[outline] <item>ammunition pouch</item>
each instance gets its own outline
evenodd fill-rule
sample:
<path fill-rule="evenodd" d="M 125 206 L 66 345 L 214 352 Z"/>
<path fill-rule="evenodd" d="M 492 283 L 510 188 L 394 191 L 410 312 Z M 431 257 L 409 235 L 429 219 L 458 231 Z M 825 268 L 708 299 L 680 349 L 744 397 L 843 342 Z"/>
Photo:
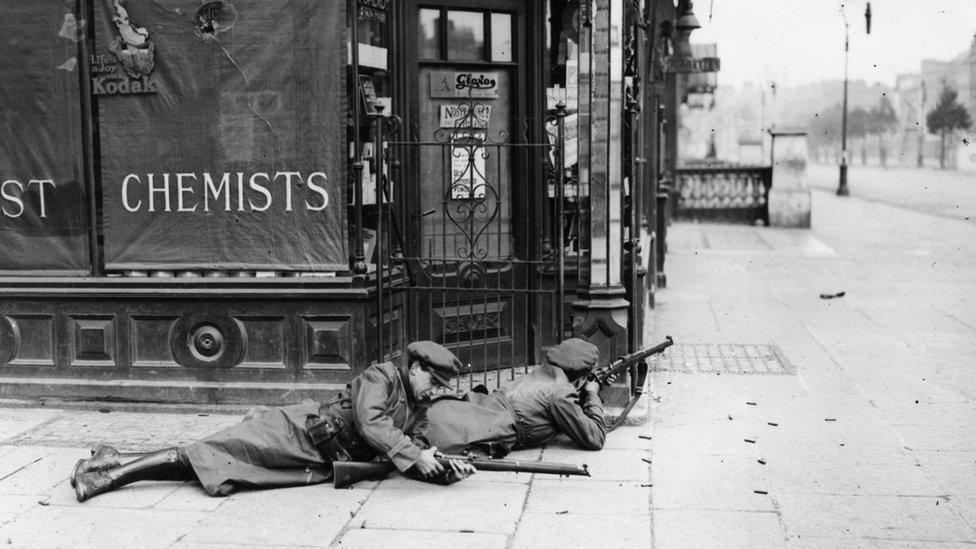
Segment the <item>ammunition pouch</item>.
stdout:
<path fill-rule="evenodd" d="M 320 416 L 309 416 L 306 425 L 306 430 L 313 443 L 326 461 L 369 461 L 375 457 L 376 452 L 352 427 L 354 423 L 352 417 L 351 402 L 346 394 L 340 393 L 339 398 L 323 406 L 320 410 Z"/>

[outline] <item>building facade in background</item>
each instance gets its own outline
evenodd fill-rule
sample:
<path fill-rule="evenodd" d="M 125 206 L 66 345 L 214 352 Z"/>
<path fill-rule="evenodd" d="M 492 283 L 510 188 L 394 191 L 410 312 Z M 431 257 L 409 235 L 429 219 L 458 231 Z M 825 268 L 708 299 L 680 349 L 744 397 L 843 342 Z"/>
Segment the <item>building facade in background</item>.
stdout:
<path fill-rule="evenodd" d="M 593 340 L 607 359 L 641 345 L 645 303 L 653 293 L 655 205 L 660 148 L 661 57 L 670 46 L 664 31 L 676 13 L 671 2 L 473 0 L 312 2 L 95 0 L 32 3 L 2 0 L 0 55 L 16 69 L 0 80 L 0 233 L 0 396 L 192 402 L 289 402 L 341 388 L 368 364 L 397 357 L 412 338 L 438 340 L 459 354 L 472 378 L 532 365 L 552 343 L 572 334 Z M 652 240 L 640 245 L 645 226 Z"/>

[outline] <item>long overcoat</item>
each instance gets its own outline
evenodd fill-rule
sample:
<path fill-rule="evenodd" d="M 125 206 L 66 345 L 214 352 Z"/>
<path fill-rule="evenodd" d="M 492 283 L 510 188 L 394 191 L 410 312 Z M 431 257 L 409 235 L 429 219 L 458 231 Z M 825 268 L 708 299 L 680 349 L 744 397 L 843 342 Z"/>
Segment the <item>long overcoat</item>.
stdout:
<path fill-rule="evenodd" d="M 403 472 L 417 461 L 421 451 L 404 433 L 418 416 L 418 408 L 410 391 L 405 369 L 388 362 L 371 366 L 351 382 L 348 398 L 339 398 L 325 405 L 309 400 L 298 404 L 270 409 L 261 414 L 225 429 L 187 446 L 186 452 L 193 469 L 207 493 L 214 496 L 227 495 L 243 488 L 268 488 L 321 483 L 332 479 L 332 466 L 316 448 L 305 428 L 309 421 L 331 410 L 343 416 L 363 439 L 380 454 L 386 456 Z"/>

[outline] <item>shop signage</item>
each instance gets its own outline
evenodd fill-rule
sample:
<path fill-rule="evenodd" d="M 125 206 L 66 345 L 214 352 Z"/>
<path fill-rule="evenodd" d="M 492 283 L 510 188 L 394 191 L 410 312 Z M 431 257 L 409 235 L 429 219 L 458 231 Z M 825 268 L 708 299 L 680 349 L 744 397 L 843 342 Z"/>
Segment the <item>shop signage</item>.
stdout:
<path fill-rule="evenodd" d="M 92 92 L 96 95 L 118 95 L 156 93 L 158 89 L 156 82 L 149 78 L 155 67 L 155 44 L 149 37 L 149 31 L 130 19 L 124 4 L 126 0 L 113 0 L 114 14 L 112 18 L 118 33 L 108 46 L 110 54 L 100 54 L 92 55 L 90 61 L 90 70 L 92 77 Z"/>
<path fill-rule="evenodd" d="M 429 76 L 430 92 L 430 98 L 454 98 L 461 97 L 484 98 L 497 98 L 499 76 L 498 72 L 432 71 Z"/>
<path fill-rule="evenodd" d="M 3 36 L 0 41 L 4 67 L 17 67 L 5 72 L 0 90 L 0 193 L 0 271 L 5 275 L 50 273 L 83 275 L 90 273 L 88 208 L 89 202 L 83 177 L 85 172 L 82 142 L 81 85 L 77 69 L 79 15 L 76 2 L 25 2 L 21 0 L 0 0 L 0 12 L 3 16 Z M 4 354 L 4 340 L 0 329 L 0 355 Z"/>
<path fill-rule="evenodd" d="M 474 128 L 483 129 L 488 127 L 491 113 L 491 105 L 477 104 L 472 105 L 464 103 L 460 104 L 448 104 L 440 106 L 440 128 Z"/>
<path fill-rule="evenodd" d="M 31 179 L 25 183 L 14 179 L 9 179 L 0 183 L 0 211 L 2 215 L 11 218 L 17 218 L 24 214 L 24 196 L 25 190 L 35 190 L 38 197 L 38 213 L 40 218 L 47 218 L 47 209 L 45 190 L 45 185 L 54 186 L 54 181 L 49 179 Z"/>
<path fill-rule="evenodd" d="M 484 132 L 469 132 L 455 134 L 453 141 L 458 144 L 451 146 L 451 169 L 452 173 L 451 186 L 451 198 L 455 200 L 480 199 L 486 197 L 486 181 L 485 177 L 486 169 L 486 154 L 484 147 L 478 146 L 484 142 L 485 136 Z"/>
<path fill-rule="evenodd" d="M 323 211 L 329 204 L 329 194 L 326 186 L 329 180 L 325 172 L 317 171 L 304 175 L 298 171 L 280 171 L 272 173 L 258 172 L 249 175 L 243 172 L 214 174 L 208 172 L 196 173 L 167 173 L 127 174 L 121 182 L 121 200 L 124 209 L 131 213 L 145 212 L 154 213 L 170 212 L 183 213 L 221 211 L 226 212 L 263 212 L 273 209 L 279 212 L 292 212 L 296 207 L 309 211 Z M 300 187 L 306 187 L 312 193 L 301 193 L 305 198 L 297 199 L 293 196 Z M 272 187 L 283 187 L 285 193 L 272 194 Z"/>
<path fill-rule="evenodd" d="M 388 8 L 389 0 L 358 0 L 358 18 L 361 20 L 371 21 L 379 23 L 387 23 L 388 19 Z"/>
<path fill-rule="evenodd" d="M 664 69 L 666 73 L 689 73 L 718 72 L 720 69 L 720 58 L 708 57 L 672 56 L 668 56 L 664 58 Z"/>

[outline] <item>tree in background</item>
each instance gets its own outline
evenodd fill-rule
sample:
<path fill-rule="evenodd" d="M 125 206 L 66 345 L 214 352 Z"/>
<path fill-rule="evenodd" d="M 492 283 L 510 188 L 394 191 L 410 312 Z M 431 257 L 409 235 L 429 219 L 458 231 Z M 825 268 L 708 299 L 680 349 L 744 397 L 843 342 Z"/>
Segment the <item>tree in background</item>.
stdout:
<path fill-rule="evenodd" d="M 847 134 L 848 138 L 860 139 L 861 145 L 861 153 L 862 165 L 866 165 L 866 154 L 865 137 L 868 133 L 869 119 L 869 112 L 863 108 L 857 107 L 850 111 L 848 117 L 848 123 Z"/>
<path fill-rule="evenodd" d="M 822 161 L 827 161 L 827 157 L 837 161 L 836 156 L 839 150 L 839 146 L 841 118 L 841 105 L 838 103 L 822 112 L 814 113 L 807 123 L 808 131 L 808 141 L 810 148 L 814 150 L 818 159 Z"/>
<path fill-rule="evenodd" d="M 926 120 L 928 131 L 932 134 L 940 135 L 941 142 L 940 155 L 940 168 L 945 168 L 945 151 L 948 138 L 956 129 L 968 129 L 972 124 L 971 117 L 963 105 L 957 102 L 958 91 L 946 86 L 942 91 L 937 105 L 927 115 Z"/>
<path fill-rule="evenodd" d="M 882 166 L 886 168 L 887 155 L 887 151 L 884 138 L 885 134 L 891 132 L 896 129 L 898 121 L 897 115 L 890 101 L 886 95 L 882 95 L 877 106 L 871 108 L 867 118 L 867 126 L 866 130 L 868 134 L 876 135 L 878 139 L 878 146 L 879 160 Z"/>

